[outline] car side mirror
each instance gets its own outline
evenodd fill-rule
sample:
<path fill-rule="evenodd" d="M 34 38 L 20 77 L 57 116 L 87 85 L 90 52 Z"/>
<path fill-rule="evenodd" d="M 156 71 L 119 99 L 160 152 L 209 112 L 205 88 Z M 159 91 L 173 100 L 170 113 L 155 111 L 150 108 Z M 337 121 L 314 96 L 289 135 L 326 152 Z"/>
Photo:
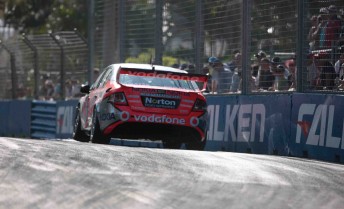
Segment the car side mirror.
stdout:
<path fill-rule="evenodd" d="M 86 94 L 88 94 L 90 91 L 90 86 L 87 84 L 83 84 L 82 86 L 81 84 L 80 92 Z"/>

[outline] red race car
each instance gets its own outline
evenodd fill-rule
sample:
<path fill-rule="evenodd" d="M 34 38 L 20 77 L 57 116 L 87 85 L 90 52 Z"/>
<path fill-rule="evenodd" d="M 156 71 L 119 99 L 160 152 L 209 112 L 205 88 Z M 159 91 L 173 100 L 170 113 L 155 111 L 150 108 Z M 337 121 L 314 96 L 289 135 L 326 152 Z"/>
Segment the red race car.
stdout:
<path fill-rule="evenodd" d="M 172 148 L 179 149 L 184 142 L 187 149 L 198 150 L 203 150 L 206 142 L 207 110 L 206 100 L 202 93 L 206 89 L 207 76 L 196 74 L 188 74 L 187 71 L 157 65 L 141 64 L 113 64 L 104 69 L 92 86 L 86 85 L 81 87 L 81 93 L 87 94 L 80 99 L 76 109 L 76 114 L 74 126 L 73 138 L 78 141 L 108 144 L 111 138 L 161 140 L 165 148 Z"/>

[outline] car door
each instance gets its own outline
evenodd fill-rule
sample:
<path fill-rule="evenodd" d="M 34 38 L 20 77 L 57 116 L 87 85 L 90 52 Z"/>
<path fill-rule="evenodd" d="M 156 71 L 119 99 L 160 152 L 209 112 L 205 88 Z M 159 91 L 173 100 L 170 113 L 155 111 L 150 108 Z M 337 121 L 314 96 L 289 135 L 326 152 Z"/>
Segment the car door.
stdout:
<path fill-rule="evenodd" d="M 101 100 L 103 95 L 104 94 L 103 89 L 101 84 L 103 83 L 103 79 L 105 79 L 107 74 L 112 71 L 112 67 L 108 67 L 102 72 L 90 89 L 90 93 L 88 94 L 88 98 L 86 98 L 88 106 L 87 109 L 87 120 L 86 125 L 87 123 L 87 128 L 91 127 L 93 112 L 95 106 L 99 99 L 100 100 Z"/>

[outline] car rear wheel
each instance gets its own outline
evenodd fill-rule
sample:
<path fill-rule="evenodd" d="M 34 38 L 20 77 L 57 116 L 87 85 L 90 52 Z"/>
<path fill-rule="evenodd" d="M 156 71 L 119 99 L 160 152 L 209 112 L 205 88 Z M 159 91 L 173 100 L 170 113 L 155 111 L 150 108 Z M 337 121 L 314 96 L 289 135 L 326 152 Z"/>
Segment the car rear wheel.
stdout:
<path fill-rule="evenodd" d="M 99 122 L 96 114 L 96 110 L 94 110 L 93 113 L 92 120 L 92 124 L 90 134 L 90 139 L 92 143 L 105 144 L 109 144 L 110 140 L 110 137 L 104 136 L 101 132 Z"/>
<path fill-rule="evenodd" d="M 73 130 L 73 139 L 74 139 L 81 142 L 89 142 L 89 138 L 86 134 L 86 133 L 81 130 L 81 120 L 79 108 L 76 108 L 76 113 L 74 125 Z"/>
<path fill-rule="evenodd" d="M 175 141 L 163 141 L 163 147 L 167 149 L 180 149 L 182 144 L 181 142 Z"/>
<path fill-rule="evenodd" d="M 204 150 L 206 143 L 206 139 L 202 140 L 204 141 L 197 140 L 193 140 L 189 142 L 188 142 L 185 144 L 186 148 L 186 149 L 191 150 L 202 150 L 200 151 Z"/>

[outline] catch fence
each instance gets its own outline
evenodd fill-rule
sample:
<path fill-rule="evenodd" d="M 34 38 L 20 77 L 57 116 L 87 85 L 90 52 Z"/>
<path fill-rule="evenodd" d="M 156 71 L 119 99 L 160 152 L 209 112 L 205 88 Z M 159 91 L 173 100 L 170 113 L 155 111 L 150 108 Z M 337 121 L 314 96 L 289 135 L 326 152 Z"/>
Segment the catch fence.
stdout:
<path fill-rule="evenodd" d="M 78 96 L 78 86 L 85 81 L 92 83 L 95 69 L 103 69 L 110 64 L 123 62 L 140 63 L 155 63 L 187 70 L 192 73 L 203 73 L 209 75 L 209 92 L 220 94 L 263 94 L 299 92 L 344 93 L 344 2 L 340 0 L 244 0 L 188 0 L 184 1 L 162 0 L 87 0 L 89 11 L 87 42 L 77 31 L 58 32 L 50 34 L 32 35 L 15 34 L 10 30 L 5 30 L 0 45 L 0 99 L 18 98 L 61 99 Z M 222 62 L 212 67 L 208 62 L 209 57 L 215 57 Z"/>
<path fill-rule="evenodd" d="M 95 22 L 91 26 L 95 31 L 94 51 L 90 51 L 95 59 L 96 67 L 102 69 L 112 63 L 125 62 L 162 64 L 188 70 L 192 72 L 207 73 L 208 57 L 216 57 L 223 63 L 224 67 L 219 74 L 211 77 L 214 83 L 209 82 L 210 92 L 215 89 L 218 94 L 263 94 L 275 92 L 279 93 L 302 92 L 342 93 L 344 84 L 343 77 L 335 65 L 344 49 L 344 25 L 343 16 L 344 2 L 340 0 L 280 0 L 276 1 L 256 0 L 227 0 L 192 0 L 182 1 L 160 0 L 138 0 L 126 1 L 94 0 Z M 312 40 L 308 36 L 312 27 L 311 19 L 314 15 L 323 21 L 314 23 L 314 34 Z M 344 59 L 338 62 L 343 65 Z M 261 61 L 262 55 L 266 58 Z M 311 43 L 316 39 L 316 44 Z M 239 52 L 241 56 L 235 55 Z"/>
<path fill-rule="evenodd" d="M 47 34 L 34 35 L 16 34 L 8 39 L 1 42 L 1 58 L 3 61 L 0 68 L 0 99 L 28 99 L 53 100 L 65 99 L 79 96 L 79 85 L 87 81 L 88 63 L 87 55 L 88 55 L 87 41 L 76 31 L 63 31 Z"/>

